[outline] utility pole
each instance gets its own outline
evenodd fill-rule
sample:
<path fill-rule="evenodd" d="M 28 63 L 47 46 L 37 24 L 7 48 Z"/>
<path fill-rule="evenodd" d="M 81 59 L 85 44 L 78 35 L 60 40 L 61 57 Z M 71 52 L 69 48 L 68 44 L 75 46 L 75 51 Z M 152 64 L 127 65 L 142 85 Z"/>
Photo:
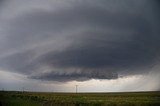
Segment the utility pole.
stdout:
<path fill-rule="evenodd" d="M 76 94 L 78 91 L 78 85 L 75 85 L 76 89 Z"/>
<path fill-rule="evenodd" d="M 24 87 L 22 87 L 22 91 L 24 94 Z"/>

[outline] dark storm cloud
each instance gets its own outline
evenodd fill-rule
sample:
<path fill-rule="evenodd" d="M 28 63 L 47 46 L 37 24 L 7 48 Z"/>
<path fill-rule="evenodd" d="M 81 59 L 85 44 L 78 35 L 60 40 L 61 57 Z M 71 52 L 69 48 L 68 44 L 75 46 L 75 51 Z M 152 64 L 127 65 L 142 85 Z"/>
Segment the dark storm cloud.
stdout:
<path fill-rule="evenodd" d="M 124 75 L 143 74 L 149 71 L 149 68 L 153 66 L 159 57 L 160 51 L 159 45 L 160 40 L 159 33 L 159 21 L 158 6 L 156 2 L 146 1 L 137 2 L 135 1 L 91 1 L 80 1 L 76 2 L 72 1 L 63 1 L 55 8 L 47 10 L 41 9 L 34 9 L 35 5 L 29 10 L 17 13 L 15 17 L 5 20 L 0 26 L 3 30 L 3 25 L 6 29 L 3 32 L 0 41 L 3 41 L 0 47 L 1 52 L 0 59 L 0 67 L 3 69 L 20 73 L 27 74 L 29 78 L 48 80 L 63 81 L 78 80 L 80 81 L 94 78 L 97 79 L 111 79 L 118 78 L 118 74 L 122 72 Z M 52 4 L 55 5 L 56 1 Z M 1 20 L 2 15 L 0 15 Z"/>
<path fill-rule="evenodd" d="M 90 71 L 86 70 L 83 70 L 79 73 L 75 73 L 77 72 L 71 73 L 61 73 L 61 74 L 56 72 L 48 73 L 44 73 L 43 75 L 37 76 L 31 76 L 30 78 L 45 80 L 52 81 L 56 81 L 65 82 L 73 80 L 82 81 L 88 80 L 91 79 L 116 79 L 118 78 L 118 74 L 117 73 L 109 72 L 110 71 L 106 72 L 105 70 L 94 70 Z"/>
<path fill-rule="evenodd" d="M 77 39 L 76 44 L 74 41 L 71 46 L 64 50 L 59 52 L 53 52 L 44 55 L 44 60 L 41 60 L 49 64 L 53 64 L 53 66 L 64 67 L 82 67 L 86 68 L 107 67 L 118 67 L 116 66 L 126 67 L 142 65 L 147 63 L 154 62 L 151 60 L 154 60 L 157 56 L 157 52 L 159 52 L 159 48 L 157 51 L 158 46 L 157 44 L 159 43 L 156 38 L 158 37 L 153 37 L 150 28 L 149 24 L 148 26 L 146 21 L 146 23 L 140 22 L 143 20 L 139 20 L 138 24 L 142 24 L 141 28 L 137 28 L 139 27 L 137 25 L 133 30 L 138 31 L 130 35 L 134 37 L 130 41 L 126 41 L 122 38 L 126 36 L 120 33 L 117 35 L 122 37 L 117 40 L 113 38 L 113 39 L 108 38 L 108 36 L 113 37 L 111 36 L 116 36 L 112 33 L 106 33 L 108 32 L 102 33 L 92 32 L 82 33 L 84 37 L 81 39 L 82 38 Z M 150 60 L 148 61 L 145 60 Z"/>

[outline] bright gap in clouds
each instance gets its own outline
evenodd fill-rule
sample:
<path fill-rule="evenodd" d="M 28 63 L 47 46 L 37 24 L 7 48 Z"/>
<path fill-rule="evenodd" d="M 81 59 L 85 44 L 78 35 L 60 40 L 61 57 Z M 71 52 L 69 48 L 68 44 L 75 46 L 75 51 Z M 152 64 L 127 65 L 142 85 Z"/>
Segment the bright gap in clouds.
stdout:
<path fill-rule="evenodd" d="M 149 74 L 144 76 L 140 75 L 135 75 L 127 77 L 124 77 L 112 80 L 105 80 L 93 79 L 86 81 L 81 82 L 75 81 L 66 82 L 66 83 L 57 82 L 51 81 L 53 82 L 47 81 L 41 81 L 33 79 L 28 79 L 27 76 L 15 73 L 7 72 L 1 70 L 0 73 L 0 89 L 3 90 L 7 90 L 11 91 L 13 90 L 17 91 L 22 91 L 24 87 L 25 92 L 26 91 L 33 91 L 52 92 L 75 92 L 75 85 L 78 85 L 78 92 L 117 92 L 136 91 L 147 91 L 160 90 L 156 88 L 160 85 L 154 82 L 160 77 L 160 74 L 150 73 Z"/>

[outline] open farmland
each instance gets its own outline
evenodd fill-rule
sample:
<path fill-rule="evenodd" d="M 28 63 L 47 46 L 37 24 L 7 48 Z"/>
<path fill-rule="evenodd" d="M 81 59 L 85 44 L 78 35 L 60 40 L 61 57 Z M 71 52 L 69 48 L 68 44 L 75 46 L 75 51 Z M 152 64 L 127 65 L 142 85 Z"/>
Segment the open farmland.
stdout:
<path fill-rule="evenodd" d="M 3 106 L 160 106 L 160 92 L 133 92 L 115 93 L 54 93 L 26 92 L 13 92 L 1 91 L 0 94 L 0 105 Z"/>

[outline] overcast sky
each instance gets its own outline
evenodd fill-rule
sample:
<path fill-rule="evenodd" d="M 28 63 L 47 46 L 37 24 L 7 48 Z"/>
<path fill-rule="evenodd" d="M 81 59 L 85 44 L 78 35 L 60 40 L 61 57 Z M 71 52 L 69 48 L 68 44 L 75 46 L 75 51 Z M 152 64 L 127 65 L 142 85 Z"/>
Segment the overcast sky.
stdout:
<path fill-rule="evenodd" d="M 75 92 L 75 85 L 79 84 L 79 92 L 92 92 L 137 91 L 160 90 L 160 82 L 159 84 L 160 76 L 160 2 L 157 0 L 0 0 L 0 89 L 11 90 L 22 90 L 23 86 L 25 90 L 36 91 Z"/>

